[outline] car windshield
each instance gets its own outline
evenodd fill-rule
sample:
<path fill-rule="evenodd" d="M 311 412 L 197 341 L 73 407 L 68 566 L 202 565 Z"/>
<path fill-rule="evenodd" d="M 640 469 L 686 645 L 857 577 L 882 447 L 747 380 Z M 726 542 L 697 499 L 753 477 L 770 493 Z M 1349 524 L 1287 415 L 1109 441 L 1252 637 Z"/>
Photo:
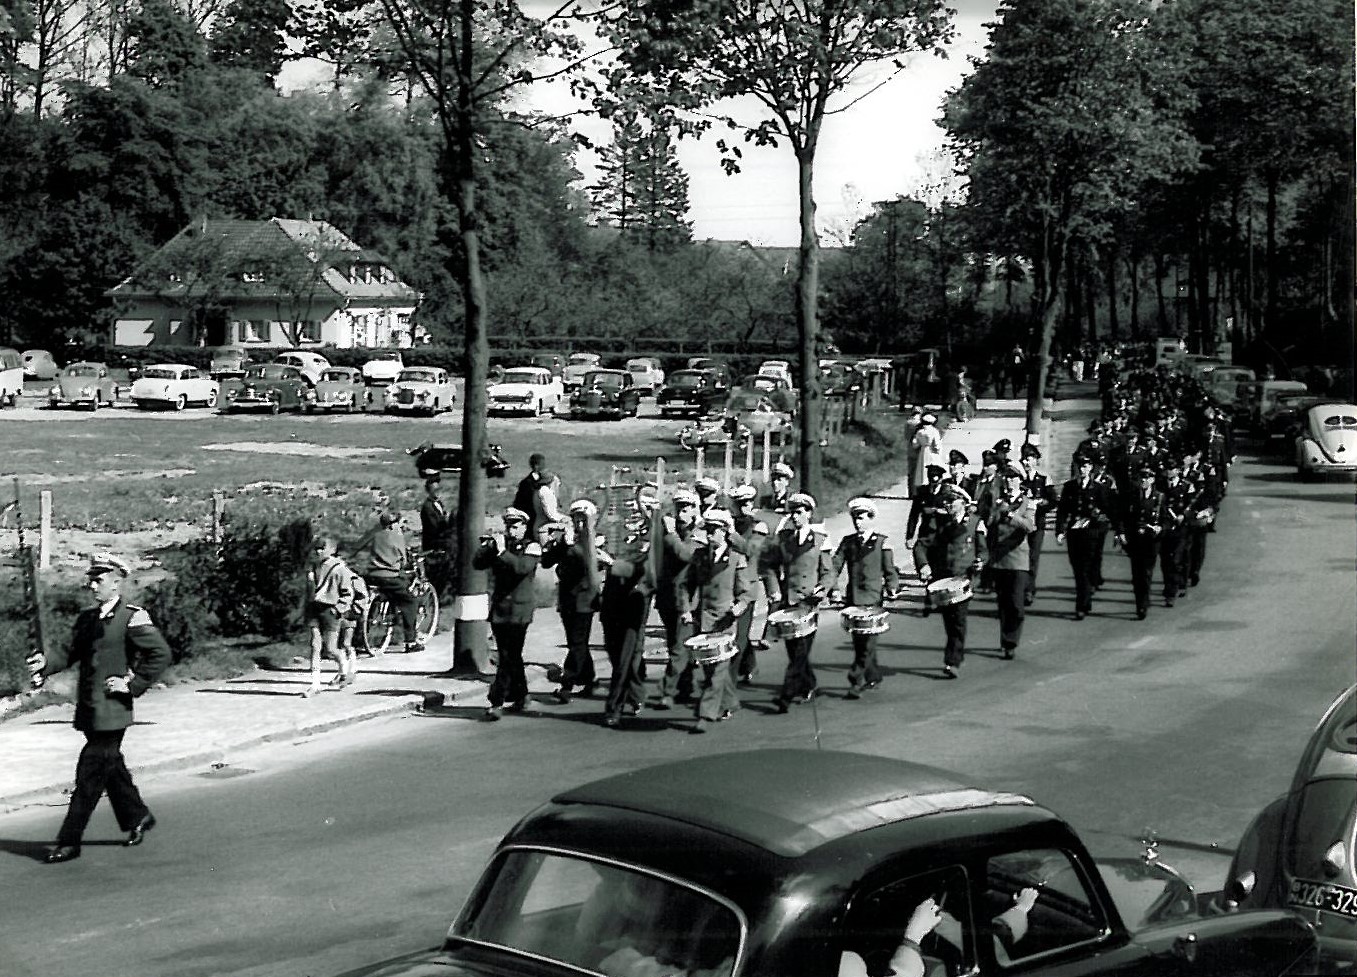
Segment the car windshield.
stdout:
<path fill-rule="evenodd" d="M 450 933 L 450 949 L 461 939 L 504 947 L 602 974 L 651 974 L 726 977 L 732 973 L 742 944 L 742 920 L 729 906 L 706 894 L 681 884 L 623 867 L 563 853 L 517 850 L 502 853 L 487 872 L 483 883 Z"/>
<path fill-rule="evenodd" d="M 244 376 L 248 379 L 277 379 L 294 374 L 291 367 L 279 364 L 264 364 L 249 368 Z"/>
<path fill-rule="evenodd" d="M 775 380 L 766 376 L 758 375 L 746 377 L 741 386 L 762 391 L 772 391 L 778 388 L 778 384 Z"/>
<path fill-rule="evenodd" d="M 694 372 L 676 372 L 669 377 L 669 385 L 678 388 L 695 388 L 702 385 L 704 378 L 703 374 Z"/>
<path fill-rule="evenodd" d="M 534 355 L 531 360 L 532 365 L 551 369 L 556 363 L 556 357 L 553 355 Z"/>
<path fill-rule="evenodd" d="M 542 378 L 541 374 L 534 370 L 510 370 L 505 372 L 500 382 L 506 384 L 537 384 L 545 382 Z"/>
<path fill-rule="evenodd" d="M 401 371 L 398 377 L 398 381 L 411 382 L 424 382 L 431 383 L 436 381 L 435 371 L 418 369 L 407 369 Z"/>
<path fill-rule="evenodd" d="M 378 354 L 374 359 L 381 361 L 402 362 L 402 357 L 400 353 L 392 352 L 390 353 L 386 353 Z"/>
<path fill-rule="evenodd" d="M 70 376 L 97 377 L 100 372 L 99 367 L 87 364 L 80 364 L 68 367 L 65 371 L 65 376 Z"/>
<path fill-rule="evenodd" d="M 572 365 L 592 365 L 598 362 L 599 357 L 594 354 L 574 354 L 570 356 L 568 363 Z"/>
<path fill-rule="evenodd" d="M 585 386 L 595 386 L 616 389 L 622 385 L 624 374 L 617 371 L 592 371 L 585 376 Z"/>
<path fill-rule="evenodd" d="M 630 362 L 627 364 L 627 368 L 630 372 L 637 373 L 648 373 L 652 368 L 650 364 L 643 362 Z"/>
<path fill-rule="evenodd" d="M 179 371 L 173 368 L 161 367 L 149 367 L 141 371 L 140 377 L 146 379 L 179 379 Z"/>
<path fill-rule="evenodd" d="M 353 375 L 351 371 L 347 369 L 331 369 L 323 372 L 321 376 L 321 381 L 344 382 L 349 382 L 353 380 Z"/>

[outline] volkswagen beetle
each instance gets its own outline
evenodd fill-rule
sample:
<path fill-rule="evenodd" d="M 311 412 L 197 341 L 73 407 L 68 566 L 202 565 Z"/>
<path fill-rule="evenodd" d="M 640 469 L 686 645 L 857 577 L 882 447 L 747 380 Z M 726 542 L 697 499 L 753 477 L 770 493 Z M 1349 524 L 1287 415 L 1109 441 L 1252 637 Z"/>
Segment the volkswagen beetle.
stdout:
<path fill-rule="evenodd" d="M 1311 966 L 1316 947 L 1314 930 L 1293 914 L 1275 910 L 1203 917 L 1175 874 L 1164 884 L 1152 859 L 1143 863 L 1149 884 L 1163 896 L 1137 908 L 1129 926 L 1093 858 L 1069 824 L 1025 795 L 975 786 L 931 767 L 866 754 L 805 750 L 759 750 L 676 761 L 564 790 L 518 823 L 501 842 L 440 946 L 353 972 L 368 977 L 528 977 L 834 977 L 852 959 L 865 974 L 884 974 L 910 915 L 927 899 L 946 909 L 936 928 L 915 945 L 930 974 L 1149 977 L 1277 977 Z"/>
<path fill-rule="evenodd" d="M 112 406 L 118 397 L 118 386 L 110 376 L 106 364 L 82 361 L 70 364 L 64 368 L 49 392 L 49 406 L 54 409 L 64 406 L 85 408 L 95 412 L 100 406 Z"/>
<path fill-rule="evenodd" d="M 1332 473 L 1352 474 L 1357 471 L 1357 404 L 1327 402 L 1309 408 L 1301 421 L 1299 435 L 1294 438 L 1295 459 L 1300 479 L 1309 479 Z"/>

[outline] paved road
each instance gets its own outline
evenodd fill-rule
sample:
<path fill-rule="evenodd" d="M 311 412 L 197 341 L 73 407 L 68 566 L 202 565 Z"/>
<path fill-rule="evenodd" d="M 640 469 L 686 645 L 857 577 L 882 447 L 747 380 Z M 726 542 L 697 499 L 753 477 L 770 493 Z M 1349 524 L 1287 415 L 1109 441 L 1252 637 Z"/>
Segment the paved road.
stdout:
<path fill-rule="evenodd" d="M 1218 885 L 1226 858 L 1210 846 L 1230 847 L 1254 812 L 1284 787 L 1310 727 L 1333 694 L 1352 679 L 1357 537 L 1350 484 L 1299 486 L 1284 468 L 1245 461 L 1236 473 L 1221 531 L 1212 537 L 1208 577 L 1172 612 L 1156 606 L 1147 622 L 1134 622 L 1125 558 L 1110 556 L 1110 582 L 1087 621 L 1073 622 L 1071 582 L 1061 552 L 1048 553 L 1046 582 L 1017 661 L 997 659 L 992 605 L 980 604 L 972 618 L 973 651 L 958 682 L 937 681 L 941 626 L 936 620 L 901 618 L 886 639 L 883 659 L 894 672 L 879 693 L 854 704 L 832 696 L 779 718 L 752 707 L 705 738 L 681 735 L 661 720 L 622 734 L 598 727 L 593 703 L 540 708 L 538 716 L 484 727 L 474 707 L 362 726 L 324 738 L 260 749 L 213 776 L 164 775 L 143 784 L 162 822 L 142 848 L 126 852 L 89 848 L 84 859 L 59 868 L 39 865 L 29 857 L 48 839 L 60 811 L 24 811 L 0 819 L 0 874 L 11 896 L 0 924 L 0 973 L 13 977 L 35 974 L 322 976 L 437 941 L 494 842 L 520 814 L 564 785 L 640 764 L 719 750 L 815 743 L 817 718 L 822 745 L 912 758 L 949 767 L 996 786 L 1030 792 L 1069 818 L 1099 849 L 1133 853 L 1135 836 L 1145 825 L 1189 845 L 1175 854 L 1204 885 Z M 825 685 L 842 685 L 845 641 L 826 631 L 817 650 Z M 101 808 L 90 836 L 116 836 L 107 808 Z"/>

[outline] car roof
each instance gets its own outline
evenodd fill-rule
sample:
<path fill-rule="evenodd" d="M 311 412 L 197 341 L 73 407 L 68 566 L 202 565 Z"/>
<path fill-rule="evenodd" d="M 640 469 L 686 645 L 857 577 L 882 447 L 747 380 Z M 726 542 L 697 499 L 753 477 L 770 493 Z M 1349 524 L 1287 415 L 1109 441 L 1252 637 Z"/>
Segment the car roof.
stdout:
<path fill-rule="evenodd" d="M 198 369 L 188 364 L 178 363 L 152 363 L 143 367 L 142 370 L 157 369 L 171 369 L 175 370 Z"/>
<path fill-rule="evenodd" d="M 642 812 L 719 832 L 785 857 L 795 857 L 848 835 L 886 824 L 947 812 L 1002 806 L 1036 806 L 1024 795 L 973 788 L 946 771 L 919 764 L 867 754 L 812 750 L 778 749 L 729 753 L 667 763 L 599 780 L 565 791 L 552 799 L 559 804 L 587 804 Z"/>
<path fill-rule="evenodd" d="M 1342 692 L 1328 708 L 1318 724 L 1298 770 L 1294 789 L 1299 789 L 1307 781 L 1332 777 L 1349 778 L 1357 775 L 1357 685 L 1352 685 Z"/>

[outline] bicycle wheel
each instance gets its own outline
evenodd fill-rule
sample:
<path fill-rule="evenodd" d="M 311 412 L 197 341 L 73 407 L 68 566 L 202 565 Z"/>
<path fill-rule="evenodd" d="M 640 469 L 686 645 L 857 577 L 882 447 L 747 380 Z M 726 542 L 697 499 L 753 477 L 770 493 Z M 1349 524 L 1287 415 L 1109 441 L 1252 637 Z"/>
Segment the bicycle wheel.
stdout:
<path fill-rule="evenodd" d="M 427 582 L 423 582 L 411 589 L 416 603 L 416 629 L 420 643 L 427 643 L 436 630 L 439 618 L 440 606 L 439 599 L 435 588 Z"/>
<path fill-rule="evenodd" d="M 382 596 L 374 596 L 363 614 L 361 632 L 365 649 L 374 656 L 382 655 L 390 645 L 396 625 L 394 610 L 388 599 Z"/>

